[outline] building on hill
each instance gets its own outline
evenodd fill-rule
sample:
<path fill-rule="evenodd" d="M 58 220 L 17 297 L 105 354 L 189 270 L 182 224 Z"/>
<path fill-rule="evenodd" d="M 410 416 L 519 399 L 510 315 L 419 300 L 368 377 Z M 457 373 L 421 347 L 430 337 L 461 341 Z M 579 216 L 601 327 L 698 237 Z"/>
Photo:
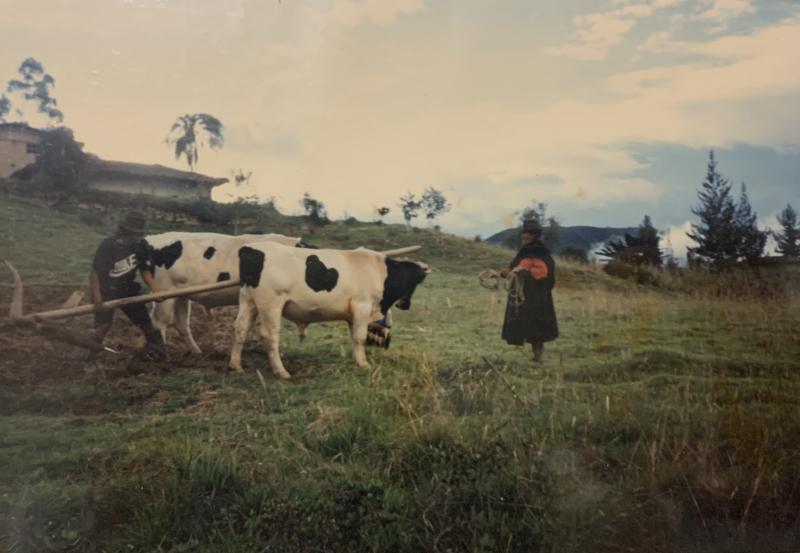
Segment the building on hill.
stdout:
<path fill-rule="evenodd" d="M 85 162 L 85 184 L 88 189 L 107 192 L 137 195 L 141 194 L 164 198 L 172 198 L 190 200 L 211 199 L 211 190 L 216 186 L 228 182 L 228 178 L 216 178 L 193 172 L 179 170 L 157 165 L 104 160 L 95 155 L 82 152 L 83 143 L 76 142 L 75 155 L 82 157 Z M 0 178 L 11 177 L 18 180 L 29 181 L 42 169 L 36 164 L 39 155 L 46 146 L 49 132 L 65 129 L 44 130 L 33 128 L 23 123 L 0 123 Z M 70 130 L 69 137 L 74 142 L 72 135 Z"/>
<path fill-rule="evenodd" d="M 17 171 L 35 162 L 40 148 L 42 139 L 40 130 L 31 127 L 24 123 L 0 123 L 0 178 L 7 178 Z"/>
<path fill-rule="evenodd" d="M 126 162 L 102 160 L 94 156 L 90 156 L 87 175 L 87 188 L 100 191 L 129 194 L 143 194 L 157 197 L 185 199 L 210 199 L 213 187 L 229 182 L 227 178 L 215 178 L 193 172 L 178 170 L 162 166 Z"/>

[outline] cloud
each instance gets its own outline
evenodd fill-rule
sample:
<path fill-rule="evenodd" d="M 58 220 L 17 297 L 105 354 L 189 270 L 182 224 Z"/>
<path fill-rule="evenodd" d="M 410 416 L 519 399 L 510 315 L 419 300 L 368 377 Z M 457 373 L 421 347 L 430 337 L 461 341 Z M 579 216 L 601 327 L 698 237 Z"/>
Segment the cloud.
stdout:
<path fill-rule="evenodd" d="M 662 52 L 670 50 L 672 36 L 670 32 L 664 31 L 660 31 L 653 34 L 643 43 L 639 47 L 639 51 L 652 52 Z"/>
<path fill-rule="evenodd" d="M 627 34 L 636 25 L 635 16 L 630 13 L 623 13 L 634 6 L 629 6 L 612 12 L 590 14 L 576 17 L 574 22 L 578 28 L 576 42 L 557 47 L 546 48 L 545 52 L 550 55 L 585 61 L 593 61 L 605 59 L 612 47 L 622 42 Z"/>
<path fill-rule="evenodd" d="M 685 0 L 651 0 L 647 2 L 613 2 L 619 7 L 611 11 L 593 13 L 585 15 L 575 16 L 574 22 L 577 29 L 575 41 L 562 46 L 545 48 L 545 52 L 550 55 L 563 57 L 583 61 L 598 61 L 606 58 L 611 48 L 621 43 L 639 20 L 650 17 L 657 11 L 677 6 Z"/>
<path fill-rule="evenodd" d="M 800 19 L 788 18 L 778 23 L 760 28 L 747 35 L 727 36 L 704 42 L 682 43 L 675 48 L 695 59 L 689 62 L 621 73 L 608 78 L 605 89 L 614 96 L 600 102 L 564 100 L 549 107 L 544 116 L 547 128 L 565 122 L 571 127 L 579 122 L 589 143 L 610 143 L 629 140 L 660 141 L 705 146 L 741 142 L 782 148 L 796 144 L 796 134 L 789 129 L 800 126 L 800 112 L 786 108 L 800 96 L 800 75 L 796 70 L 800 62 Z"/>
<path fill-rule="evenodd" d="M 424 10 L 424 0 L 336 0 L 331 5 L 327 15 L 348 30 L 367 23 L 379 26 L 389 25 L 404 15 L 408 15 Z"/>
<path fill-rule="evenodd" d="M 680 260 L 685 260 L 688 248 L 696 246 L 695 242 L 688 237 L 687 233 L 691 232 L 692 228 L 692 222 L 687 220 L 680 224 L 671 226 L 660 234 L 661 240 L 661 247 L 665 255 L 671 255 Z"/>
<path fill-rule="evenodd" d="M 756 11 L 752 0 L 715 0 L 709 9 L 701 13 L 699 17 L 703 19 L 709 19 L 723 22 L 740 16 L 747 13 L 752 13 Z"/>

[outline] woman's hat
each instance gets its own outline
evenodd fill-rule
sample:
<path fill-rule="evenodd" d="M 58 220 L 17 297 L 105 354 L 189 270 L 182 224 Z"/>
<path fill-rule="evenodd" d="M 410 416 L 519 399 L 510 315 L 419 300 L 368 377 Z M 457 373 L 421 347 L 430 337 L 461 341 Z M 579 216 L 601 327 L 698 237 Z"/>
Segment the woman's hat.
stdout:
<path fill-rule="evenodd" d="M 145 225 L 146 223 L 145 216 L 139 212 L 132 211 L 127 213 L 119 224 L 119 230 L 136 235 L 144 235 L 146 231 Z"/>
<path fill-rule="evenodd" d="M 541 234 L 542 228 L 540 224 L 537 220 L 533 219 L 528 219 L 523 221 L 522 230 L 521 232 L 525 233 L 536 234 Z"/>

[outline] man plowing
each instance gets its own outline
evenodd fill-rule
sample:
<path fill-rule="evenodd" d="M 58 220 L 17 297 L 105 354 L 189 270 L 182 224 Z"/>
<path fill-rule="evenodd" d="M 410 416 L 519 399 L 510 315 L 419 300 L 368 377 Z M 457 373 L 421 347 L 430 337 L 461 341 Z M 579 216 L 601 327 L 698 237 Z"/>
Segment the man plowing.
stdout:
<path fill-rule="evenodd" d="M 145 232 L 145 218 L 141 213 L 129 212 L 121 221 L 115 234 L 105 239 L 99 244 L 94 257 L 90 279 L 91 298 L 95 305 L 111 300 L 140 295 L 142 289 L 140 284 L 135 280 L 137 272 L 141 273 L 142 279 L 152 292 L 158 292 L 151 273 L 144 268 L 147 253 L 143 239 Z M 141 329 L 145 337 L 146 345 L 142 352 L 142 358 L 151 361 L 163 360 L 166 356 L 166 351 L 161 334 L 152 324 L 147 308 L 142 302 L 121 308 L 131 322 Z M 94 312 L 95 340 L 101 344 L 112 325 L 114 310 Z M 97 352 L 93 352 L 87 357 L 85 369 L 91 373 L 95 368 L 94 364 Z"/>

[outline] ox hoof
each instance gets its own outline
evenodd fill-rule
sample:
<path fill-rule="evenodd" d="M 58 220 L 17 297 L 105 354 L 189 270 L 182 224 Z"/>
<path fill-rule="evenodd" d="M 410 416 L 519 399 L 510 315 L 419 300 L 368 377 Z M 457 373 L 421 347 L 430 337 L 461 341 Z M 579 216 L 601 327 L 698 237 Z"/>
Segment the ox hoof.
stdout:
<path fill-rule="evenodd" d="M 228 367 L 228 371 L 231 372 L 240 373 L 240 374 L 244 373 L 244 371 L 241 367 L 229 366 Z"/>
<path fill-rule="evenodd" d="M 285 371 L 280 372 L 278 371 L 274 371 L 273 373 L 275 376 L 280 378 L 284 380 L 290 380 L 291 378 L 291 374 Z"/>

